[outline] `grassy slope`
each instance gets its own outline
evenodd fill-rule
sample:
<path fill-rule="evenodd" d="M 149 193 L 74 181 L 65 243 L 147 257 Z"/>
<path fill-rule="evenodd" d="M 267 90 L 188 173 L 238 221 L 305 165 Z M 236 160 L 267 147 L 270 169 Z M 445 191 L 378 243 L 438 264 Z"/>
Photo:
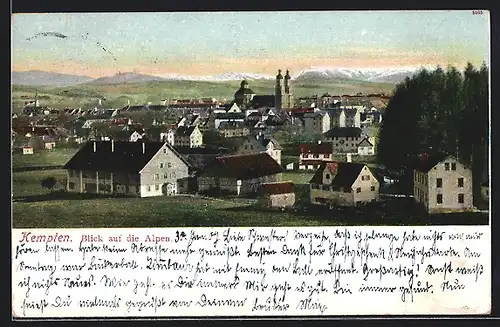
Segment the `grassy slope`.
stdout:
<path fill-rule="evenodd" d="M 129 99 L 131 104 L 143 104 L 147 102 L 159 103 L 161 99 L 170 98 L 185 98 L 214 97 L 218 99 L 233 99 L 234 93 L 239 87 L 240 81 L 220 82 L 180 81 L 162 81 L 133 84 L 118 84 L 108 85 L 84 84 L 76 86 L 55 88 L 51 87 L 38 87 L 13 85 L 12 92 L 13 112 L 19 112 L 23 107 L 25 101 L 34 96 L 36 89 L 41 99 L 41 104 L 56 108 L 71 107 L 78 107 L 89 108 L 95 106 L 99 97 L 107 98 L 107 105 L 111 107 L 122 107 Z M 394 86 L 392 84 L 355 81 L 345 82 L 339 81 L 330 83 L 298 83 L 293 85 L 293 93 L 296 98 L 327 92 L 331 94 L 352 94 L 360 92 L 365 93 L 391 92 Z M 250 87 L 257 95 L 274 94 L 274 80 L 256 80 L 250 82 Z"/>

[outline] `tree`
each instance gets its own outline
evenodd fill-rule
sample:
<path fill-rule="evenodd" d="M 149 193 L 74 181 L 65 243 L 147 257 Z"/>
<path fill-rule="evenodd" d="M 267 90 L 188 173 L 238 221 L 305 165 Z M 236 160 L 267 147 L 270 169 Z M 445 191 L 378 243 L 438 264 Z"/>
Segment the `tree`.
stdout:
<path fill-rule="evenodd" d="M 401 176 L 408 176 L 406 182 L 411 183 L 413 169 L 421 154 L 453 154 L 466 164 L 472 167 L 474 186 L 474 197 L 479 199 L 479 184 L 487 178 L 488 166 L 489 117 L 488 68 L 484 63 L 478 71 L 468 62 L 463 74 L 451 66 L 445 71 L 439 67 L 432 71 L 423 70 L 412 77 L 397 85 L 388 103 L 381 127 L 377 149 L 378 161 L 386 166 L 390 173 Z"/>
<path fill-rule="evenodd" d="M 41 182 L 41 184 L 42 188 L 46 188 L 47 189 L 50 191 L 52 191 L 57 184 L 57 182 L 56 178 L 51 176 L 51 177 L 44 178 Z"/>

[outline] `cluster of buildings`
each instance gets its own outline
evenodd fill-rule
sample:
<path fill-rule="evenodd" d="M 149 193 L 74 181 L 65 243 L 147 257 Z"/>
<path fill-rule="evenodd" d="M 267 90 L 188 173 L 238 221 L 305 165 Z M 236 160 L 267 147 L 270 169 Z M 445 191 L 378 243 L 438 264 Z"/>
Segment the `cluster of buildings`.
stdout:
<path fill-rule="evenodd" d="M 323 95 L 307 99 L 297 99 L 301 106 L 296 108 L 292 90 L 290 71 L 284 74 L 279 70 L 275 81 L 274 94 L 257 95 L 250 89 L 248 81 L 242 81 L 231 102 L 224 104 L 212 98 L 162 100 L 159 105 L 126 106 L 119 109 L 64 109 L 63 115 L 77 117 L 65 127 L 42 120 L 13 124 L 12 138 L 23 137 L 29 140 L 39 139 L 44 142 L 41 148 L 53 149 L 58 142 L 73 140 L 82 145 L 79 150 L 66 164 L 68 192 L 121 195 L 144 197 L 183 194 L 195 194 L 243 196 L 258 196 L 267 207 L 293 207 L 296 200 L 294 183 L 283 180 L 282 145 L 271 135 L 284 127 L 296 126 L 299 133 L 320 136 L 320 142 L 298 144 L 298 169 L 312 172 L 313 176 L 309 182 L 309 202 L 314 205 L 339 206 L 357 206 L 380 201 L 382 180 L 363 159 L 376 154 L 377 126 L 382 122 L 383 112 L 365 103 L 355 101 L 356 97 Z M 421 164 L 415 169 L 413 197 L 429 213 L 472 210 L 472 175 L 470 169 L 451 156 L 436 158 L 423 157 Z M 123 113 L 145 112 L 174 113 L 176 119 L 168 123 L 162 118 L 155 118 L 149 129 Z M 237 145 L 235 149 L 220 148 L 206 143 L 206 131 L 215 132 L 224 139 L 233 139 Z M 27 104 L 24 114 L 32 118 L 40 113 L 40 104 L 37 100 Z M 24 154 L 32 154 L 34 146 L 28 142 L 22 148 Z M 45 108 L 42 113 L 47 116 L 54 114 Z M 357 156 L 360 162 L 352 162 L 352 156 Z M 346 157 L 345 161 L 339 162 L 338 156 Z"/>

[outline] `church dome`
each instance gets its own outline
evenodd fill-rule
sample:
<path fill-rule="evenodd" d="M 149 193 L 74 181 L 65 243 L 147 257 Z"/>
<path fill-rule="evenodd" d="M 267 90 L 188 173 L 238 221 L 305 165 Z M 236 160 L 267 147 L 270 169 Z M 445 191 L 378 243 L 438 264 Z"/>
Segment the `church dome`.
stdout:
<path fill-rule="evenodd" d="M 243 80 L 240 85 L 240 89 L 235 92 L 235 99 L 241 99 L 246 95 L 252 95 L 256 94 L 248 87 L 248 82 L 245 80 Z"/>

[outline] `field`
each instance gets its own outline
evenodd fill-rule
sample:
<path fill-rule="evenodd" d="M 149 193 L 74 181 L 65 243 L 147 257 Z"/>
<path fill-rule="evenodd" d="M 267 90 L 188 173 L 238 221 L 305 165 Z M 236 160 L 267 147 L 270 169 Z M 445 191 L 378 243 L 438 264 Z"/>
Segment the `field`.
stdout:
<path fill-rule="evenodd" d="M 354 225 L 420 225 L 443 224 L 488 224 L 488 215 L 478 213 L 437 215 L 430 217 L 418 211 L 411 200 L 402 199 L 390 200 L 374 207 L 358 208 L 349 208 L 329 210 L 321 207 L 312 207 L 308 205 L 308 186 L 303 184 L 311 178 L 312 173 L 285 173 L 282 179 L 296 182 L 297 209 L 284 211 L 262 209 L 254 205 L 255 200 L 231 197 L 219 199 L 188 195 L 171 197 L 135 198 L 110 197 L 69 194 L 63 191 L 65 184 L 65 170 L 52 170 L 13 172 L 13 228 L 88 228 L 111 227 L 189 227 L 212 226 L 331 226 Z M 58 182 L 55 189 L 51 191 L 42 188 L 40 184 L 42 179 L 50 176 L 55 177 Z"/>
<path fill-rule="evenodd" d="M 12 90 L 12 96 L 13 112 L 19 112 L 23 109 L 25 101 L 33 98 L 37 91 L 39 96 L 41 105 L 57 108 L 72 107 L 93 108 L 97 103 L 97 99 L 106 98 L 106 107 L 119 108 L 125 106 L 129 100 L 131 104 L 144 104 L 148 102 L 159 104 L 161 99 L 215 97 L 213 98 L 232 100 L 241 81 L 217 82 L 189 81 L 162 81 L 131 84 L 115 84 L 109 85 L 89 84 L 67 87 L 40 87 L 13 85 Z M 393 84 L 352 81 L 348 83 L 344 81 L 338 81 L 329 83 L 317 83 L 311 82 L 294 84 L 293 93 L 295 98 L 319 94 L 323 94 L 327 92 L 331 94 L 380 93 L 389 93 L 395 88 Z M 274 94 L 274 80 L 251 80 L 249 86 L 257 95 Z"/>
<path fill-rule="evenodd" d="M 37 151 L 32 155 L 24 155 L 20 153 L 14 153 L 12 157 L 12 166 L 14 170 L 19 169 L 25 168 L 36 167 L 64 165 L 77 151 L 77 149 L 56 149 L 52 150 L 43 150 Z"/>

